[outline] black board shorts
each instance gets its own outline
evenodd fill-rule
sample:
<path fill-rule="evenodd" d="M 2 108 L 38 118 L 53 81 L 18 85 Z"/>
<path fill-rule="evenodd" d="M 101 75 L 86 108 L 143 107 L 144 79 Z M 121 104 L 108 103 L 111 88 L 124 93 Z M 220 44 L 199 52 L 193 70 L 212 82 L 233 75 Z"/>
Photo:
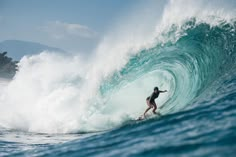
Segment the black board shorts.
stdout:
<path fill-rule="evenodd" d="M 152 99 L 151 98 L 150 103 L 155 103 L 154 99 Z M 151 97 L 147 97 L 146 100 L 148 101 L 150 98 Z"/>

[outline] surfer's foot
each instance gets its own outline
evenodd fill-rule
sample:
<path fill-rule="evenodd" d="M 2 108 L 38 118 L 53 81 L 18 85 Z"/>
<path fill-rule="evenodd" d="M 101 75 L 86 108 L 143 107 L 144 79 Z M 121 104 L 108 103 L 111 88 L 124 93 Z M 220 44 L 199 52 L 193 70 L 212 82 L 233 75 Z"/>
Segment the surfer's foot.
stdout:
<path fill-rule="evenodd" d="M 160 112 L 156 113 L 158 112 L 153 111 L 153 115 L 154 114 L 161 116 Z"/>

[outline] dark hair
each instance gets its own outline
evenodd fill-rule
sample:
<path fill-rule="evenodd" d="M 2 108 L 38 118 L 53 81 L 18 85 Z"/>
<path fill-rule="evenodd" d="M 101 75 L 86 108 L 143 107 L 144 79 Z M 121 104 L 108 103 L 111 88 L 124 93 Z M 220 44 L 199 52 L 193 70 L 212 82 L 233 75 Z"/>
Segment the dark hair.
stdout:
<path fill-rule="evenodd" d="M 159 91 L 158 87 L 154 87 L 154 91 L 157 90 Z"/>

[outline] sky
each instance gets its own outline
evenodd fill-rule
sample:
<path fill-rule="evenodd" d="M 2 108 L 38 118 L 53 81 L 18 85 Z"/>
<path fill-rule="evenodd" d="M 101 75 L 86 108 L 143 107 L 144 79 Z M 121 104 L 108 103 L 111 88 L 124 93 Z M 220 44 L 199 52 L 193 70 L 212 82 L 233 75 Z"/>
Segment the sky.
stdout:
<path fill-rule="evenodd" d="M 113 23 L 123 16 L 125 16 L 131 9 L 138 5 L 142 5 L 148 1 L 141 0 L 0 0 L 0 42 L 6 40 L 19 40 L 36 42 L 74 52 L 79 51 L 84 52 L 92 50 L 111 27 Z M 161 0 L 163 4 L 165 0 Z"/>

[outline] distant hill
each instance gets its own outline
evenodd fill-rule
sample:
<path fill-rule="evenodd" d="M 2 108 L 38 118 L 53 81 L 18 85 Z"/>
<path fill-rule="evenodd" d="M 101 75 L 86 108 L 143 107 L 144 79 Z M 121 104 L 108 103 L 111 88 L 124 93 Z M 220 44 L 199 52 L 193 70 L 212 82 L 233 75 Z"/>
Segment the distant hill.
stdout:
<path fill-rule="evenodd" d="M 45 50 L 54 51 L 64 53 L 65 51 L 61 49 L 53 47 L 52 47 L 38 43 L 25 41 L 15 40 L 6 40 L 2 42 L 0 42 L 0 52 L 8 51 L 8 56 L 14 59 L 15 60 L 19 60 L 25 55 L 27 55 L 36 54 Z"/>

